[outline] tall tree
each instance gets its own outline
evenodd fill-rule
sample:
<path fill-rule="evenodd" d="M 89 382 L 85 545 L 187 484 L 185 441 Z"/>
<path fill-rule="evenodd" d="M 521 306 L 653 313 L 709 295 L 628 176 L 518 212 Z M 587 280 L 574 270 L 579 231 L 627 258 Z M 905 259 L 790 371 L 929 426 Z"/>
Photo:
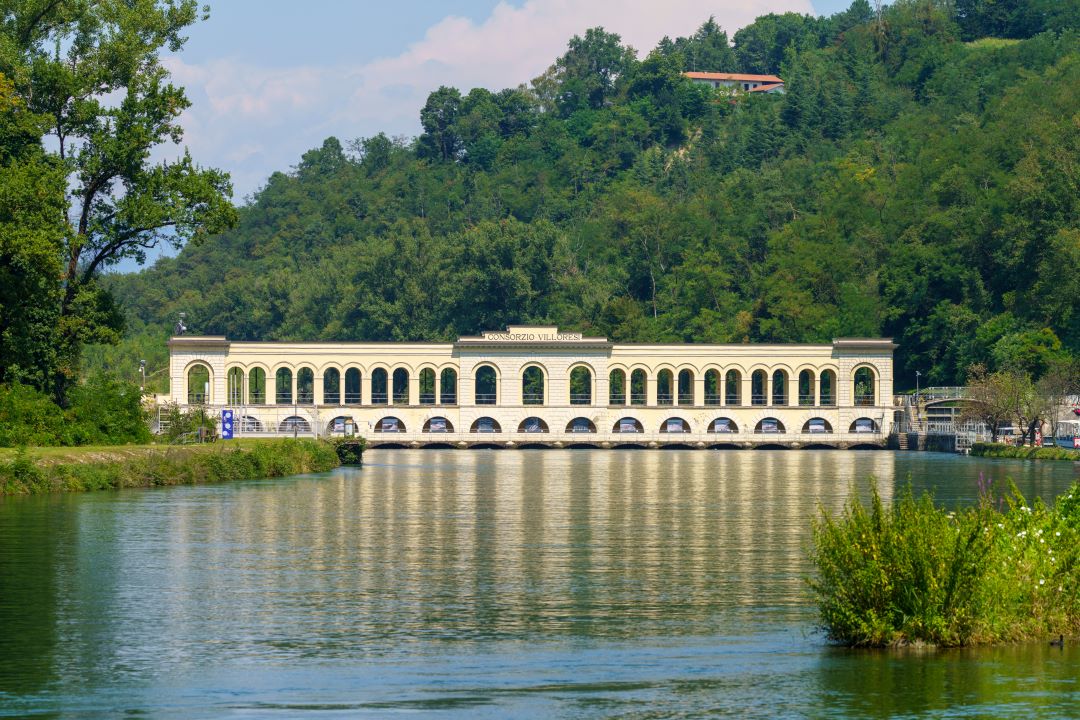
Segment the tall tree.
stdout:
<path fill-rule="evenodd" d="M 85 341 L 115 338 L 119 325 L 114 304 L 94 281 L 100 272 L 129 257 L 143 262 L 148 251 L 164 243 L 178 247 L 234 225 L 236 214 L 230 203 L 231 185 L 225 172 L 197 167 L 186 150 L 176 160 L 150 160 L 155 147 L 183 140 L 178 117 L 190 105 L 182 89 L 171 84 L 158 53 L 164 48 L 177 52 L 184 44 L 183 30 L 198 18 L 196 0 L 30 0 L 6 3 L 0 33 L 0 72 L 13 79 L 15 91 L 30 111 L 48 119 L 46 155 L 60 166 L 68 181 L 64 205 L 63 263 L 57 325 L 58 358 L 52 370 L 51 392 L 62 402 L 77 370 L 80 347 Z"/>

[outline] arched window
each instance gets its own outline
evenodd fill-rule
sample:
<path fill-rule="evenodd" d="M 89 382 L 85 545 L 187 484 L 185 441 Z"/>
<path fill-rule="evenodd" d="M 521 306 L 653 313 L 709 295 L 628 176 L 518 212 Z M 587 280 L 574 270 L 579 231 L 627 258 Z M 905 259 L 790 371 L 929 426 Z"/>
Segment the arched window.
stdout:
<path fill-rule="evenodd" d="M 358 368 L 347 368 L 345 375 L 344 400 L 345 404 L 361 404 L 362 400 L 361 379 L 361 374 Z"/>
<path fill-rule="evenodd" d="M 208 367 L 204 365 L 198 364 L 190 368 L 187 375 L 187 400 L 188 404 L 208 404 L 210 401 L 210 371 Z"/>
<path fill-rule="evenodd" d="M 311 426 L 307 419 L 299 416 L 291 416 L 284 419 L 279 426 L 279 432 L 288 433 L 307 433 L 311 432 Z"/>
<path fill-rule="evenodd" d="M 406 432 L 406 426 L 398 417 L 388 416 L 380 419 L 375 425 L 374 432 L 379 433 L 402 433 Z"/>
<path fill-rule="evenodd" d="M 592 373 L 587 367 L 579 366 L 572 369 L 570 376 L 570 405 L 590 405 L 592 402 Z"/>
<path fill-rule="evenodd" d="M 798 402 L 799 406 L 813 406 L 815 403 L 815 391 L 814 372 L 808 369 L 804 369 L 799 373 Z"/>
<path fill-rule="evenodd" d="M 311 368 L 303 367 L 297 373 L 297 402 L 300 404 L 310 404 L 314 402 L 314 374 Z"/>
<path fill-rule="evenodd" d="M 442 416 L 430 418 L 423 426 L 422 432 L 427 433 L 454 433 L 454 428 L 450 420 Z"/>
<path fill-rule="evenodd" d="M 323 383 L 323 403 L 331 405 L 341 405 L 341 396 L 340 371 L 335 368 L 329 368 L 324 370 Z"/>
<path fill-rule="evenodd" d="M 501 433 L 501 427 L 497 421 L 490 417 L 482 417 L 475 420 L 470 427 L 470 433 Z"/>
<path fill-rule="evenodd" d="M 227 374 L 227 403 L 230 405 L 240 405 L 243 401 L 243 395 L 244 373 L 242 369 L 238 367 L 232 367 Z"/>
<path fill-rule="evenodd" d="M 732 369 L 727 372 L 725 376 L 725 405 L 732 406 L 738 406 L 742 404 L 741 391 L 742 382 L 741 373 L 737 370 Z"/>
<path fill-rule="evenodd" d="M 709 425 L 706 432 L 713 433 L 729 434 L 738 432 L 738 425 L 730 418 L 723 417 L 714 419 Z"/>
<path fill-rule="evenodd" d="M 828 434 L 833 432 L 831 424 L 826 420 L 822 418 L 810 418 L 804 425 L 802 429 L 802 433 L 823 434 Z"/>
<path fill-rule="evenodd" d="M 545 391 L 544 374 L 540 367 L 534 365 L 524 369 L 522 376 L 522 401 L 523 405 L 544 405 Z"/>
<path fill-rule="evenodd" d="M 659 433 L 687 433 L 691 432 L 689 424 L 683 418 L 673 417 L 664 421 L 659 428 Z"/>
<path fill-rule="evenodd" d="M 631 372 L 630 389 L 630 405 L 646 405 L 647 399 L 647 383 L 646 374 L 643 369 L 637 369 Z"/>
<path fill-rule="evenodd" d="M 854 405 L 860 407 L 871 407 L 875 405 L 875 376 L 872 369 L 864 366 L 855 371 L 853 380 L 854 384 Z"/>
<path fill-rule="evenodd" d="M 449 405 L 457 405 L 457 372 L 451 368 L 445 368 L 440 375 L 440 387 L 439 391 L 440 395 L 439 400 L 440 404 Z"/>
<path fill-rule="evenodd" d="M 248 404 L 257 405 L 265 404 L 266 400 L 266 372 L 261 368 L 253 368 L 248 375 Z"/>
<path fill-rule="evenodd" d="M 596 433 L 596 426 L 590 419 L 583 417 L 573 418 L 566 426 L 566 433 Z"/>
<path fill-rule="evenodd" d="M 788 405 L 788 377 L 786 372 L 782 370 L 776 370 L 773 374 L 772 379 L 773 383 L 772 390 L 772 405 L 779 406 L 784 406 Z"/>
<path fill-rule="evenodd" d="M 720 405 L 721 396 L 720 375 L 716 369 L 706 371 L 704 378 L 704 399 L 705 405 Z"/>
<path fill-rule="evenodd" d="M 672 371 L 665 369 L 659 372 L 657 378 L 657 405 L 672 405 L 674 398 L 674 381 Z"/>
<path fill-rule="evenodd" d="M 756 406 L 765 405 L 767 401 L 767 373 L 763 370 L 757 370 L 752 373 L 751 382 L 751 403 Z"/>
<path fill-rule="evenodd" d="M 549 429 L 547 423 L 542 419 L 538 417 L 528 417 L 519 424 L 518 433 L 548 433 Z"/>
<path fill-rule="evenodd" d="M 754 430 L 755 433 L 774 434 L 781 434 L 787 432 L 782 422 L 775 418 L 764 418 L 757 423 Z"/>
<path fill-rule="evenodd" d="M 849 433 L 879 433 L 880 429 L 878 425 L 873 419 L 864 417 L 863 418 L 859 418 L 852 422 L 849 428 Z"/>
<path fill-rule="evenodd" d="M 688 369 L 682 369 L 678 375 L 678 396 L 677 401 L 679 405 L 694 405 L 694 375 L 692 371 Z"/>
<path fill-rule="evenodd" d="M 614 423 L 612 430 L 613 433 L 643 433 L 643 426 L 636 418 L 628 417 L 623 417 Z"/>
<path fill-rule="evenodd" d="M 492 405 L 496 404 L 497 396 L 497 372 L 492 366 L 484 365 L 476 369 L 475 382 L 475 404 L 480 405 Z"/>
<path fill-rule="evenodd" d="M 326 430 L 328 434 L 337 434 L 343 436 L 349 436 L 354 435 L 357 431 L 356 423 L 353 417 L 349 416 L 337 416 L 328 423 Z"/>
<path fill-rule="evenodd" d="M 834 371 L 830 370 L 825 370 L 821 372 L 820 381 L 820 399 L 819 401 L 821 406 L 834 406 L 837 404 L 836 393 L 836 376 Z"/>
<path fill-rule="evenodd" d="M 434 369 L 426 368 L 420 371 L 419 376 L 419 402 L 423 405 L 434 405 L 436 401 L 436 389 L 435 385 L 436 381 Z"/>
<path fill-rule="evenodd" d="M 610 372 L 609 377 L 609 405 L 620 406 L 626 404 L 626 376 L 624 371 L 620 369 L 615 369 Z"/>
<path fill-rule="evenodd" d="M 281 405 L 289 405 L 293 403 L 292 374 L 291 368 L 279 368 L 276 374 L 275 397 L 275 403 Z"/>
<path fill-rule="evenodd" d="M 405 405 L 409 404 L 409 375 L 408 370 L 401 368 L 394 370 L 392 378 L 393 390 L 393 404 Z"/>
<path fill-rule="evenodd" d="M 372 372 L 371 387 L 371 400 L 372 404 L 389 404 L 388 381 L 388 372 L 383 368 L 377 368 Z"/>

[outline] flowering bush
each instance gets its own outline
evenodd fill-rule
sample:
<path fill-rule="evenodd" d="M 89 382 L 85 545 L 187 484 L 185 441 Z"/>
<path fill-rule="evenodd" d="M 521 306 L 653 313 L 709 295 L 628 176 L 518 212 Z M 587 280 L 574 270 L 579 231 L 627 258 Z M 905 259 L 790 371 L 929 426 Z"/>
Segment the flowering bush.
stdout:
<path fill-rule="evenodd" d="M 935 506 L 929 493 L 915 499 L 909 487 L 887 508 L 874 489 L 869 507 L 854 498 L 837 518 L 824 511 L 814 525 L 811 558 L 817 571 L 808 581 L 815 594 L 829 639 L 852 646 L 881 646 L 917 642 L 949 646 L 1010 641 L 1080 632 L 1080 486 L 1079 482 L 1050 508 L 1038 500 L 1029 505 L 1014 486 L 1000 498 L 983 488 L 977 506 L 951 513 Z"/>

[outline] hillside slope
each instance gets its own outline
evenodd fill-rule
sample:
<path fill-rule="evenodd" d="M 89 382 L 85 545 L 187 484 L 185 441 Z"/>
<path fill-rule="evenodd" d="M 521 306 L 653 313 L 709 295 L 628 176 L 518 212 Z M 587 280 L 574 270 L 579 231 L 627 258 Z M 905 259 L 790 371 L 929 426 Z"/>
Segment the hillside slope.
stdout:
<path fill-rule="evenodd" d="M 825 19 L 769 15 L 729 38 L 710 20 L 692 38 L 666 39 L 640 62 L 615 37 L 597 28 L 571 40 L 566 54 L 530 86 L 502 91 L 439 89 L 421 112 L 424 134 L 411 142 L 380 135 L 344 145 L 333 137 L 304 155 L 292 172 L 275 173 L 242 211 L 239 227 L 137 274 L 111 277 L 110 286 L 129 312 L 129 338 L 120 347 L 91 349 L 89 363 L 127 370 L 141 356 L 163 361 L 164 339 L 181 310 L 193 331 L 247 339 L 444 340 L 516 322 L 544 322 L 624 341 L 825 341 L 839 335 L 896 337 L 899 386 L 912 381 L 917 368 L 927 384 L 958 383 L 971 362 L 1014 366 L 1038 374 L 1053 357 L 1080 352 L 1080 35 L 1068 28 L 1079 12 L 989 28 L 1015 38 L 966 41 L 984 29 L 971 3 L 897 2 L 877 18 L 863 0 L 844 13 Z M 781 73 L 787 94 L 722 97 L 680 75 L 686 68 Z"/>

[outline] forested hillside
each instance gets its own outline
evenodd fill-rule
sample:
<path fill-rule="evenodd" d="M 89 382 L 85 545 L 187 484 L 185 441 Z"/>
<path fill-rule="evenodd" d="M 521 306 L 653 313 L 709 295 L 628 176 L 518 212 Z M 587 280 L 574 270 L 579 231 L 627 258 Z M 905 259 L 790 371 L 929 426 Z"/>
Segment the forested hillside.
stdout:
<path fill-rule="evenodd" d="M 972 362 L 1039 373 L 1058 356 L 1080 353 L 1080 34 L 1080 1 L 900 0 L 876 15 L 867 0 L 857 0 L 848 11 L 828 18 L 771 14 L 728 37 L 712 19 L 690 38 L 666 39 L 641 58 L 599 27 L 574 38 L 546 74 L 516 89 L 438 89 L 421 111 L 423 134 L 414 140 L 378 135 L 346 143 L 330 137 L 289 171 L 275 173 L 240 213 L 239 224 L 137 274 L 109 277 L 107 283 L 128 314 L 128 337 L 120 346 L 92 348 L 89 361 L 131 374 L 140 356 L 161 367 L 168 333 L 182 310 L 192 331 L 246 339 L 445 340 L 519 322 L 551 323 L 620 341 L 737 342 L 821 342 L 837 336 L 894 336 L 900 345 L 898 386 L 911 384 L 918 369 L 926 385 L 959 382 Z M 687 69 L 781 74 L 787 94 L 725 96 L 680 75 Z"/>

